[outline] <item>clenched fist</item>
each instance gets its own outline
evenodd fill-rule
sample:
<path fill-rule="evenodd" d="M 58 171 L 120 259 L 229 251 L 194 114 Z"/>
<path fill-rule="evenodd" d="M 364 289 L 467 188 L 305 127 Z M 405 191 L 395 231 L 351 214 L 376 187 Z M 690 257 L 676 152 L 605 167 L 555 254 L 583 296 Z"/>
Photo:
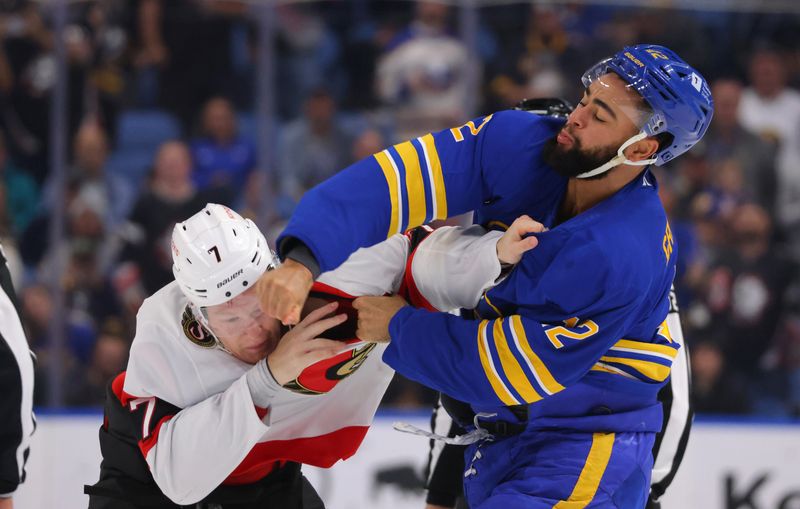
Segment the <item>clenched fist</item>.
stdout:
<path fill-rule="evenodd" d="M 263 274 L 256 284 L 256 289 L 258 293 L 262 309 L 268 316 L 278 319 L 285 325 L 298 324 L 303 305 L 313 284 L 312 273 L 301 263 L 288 259 L 276 269 Z"/>
<path fill-rule="evenodd" d="M 377 342 L 389 342 L 390 338 L 389 331 L 389 324 L 394 315 L 403 307 L 409 304 L 401 297 L 397 296 L 390 296 L 388 297 L 360 297 L 354 300 L 353 306 L 358 312 L 358 322 L 356 334 L 358 338 L 366 341 Z"/>

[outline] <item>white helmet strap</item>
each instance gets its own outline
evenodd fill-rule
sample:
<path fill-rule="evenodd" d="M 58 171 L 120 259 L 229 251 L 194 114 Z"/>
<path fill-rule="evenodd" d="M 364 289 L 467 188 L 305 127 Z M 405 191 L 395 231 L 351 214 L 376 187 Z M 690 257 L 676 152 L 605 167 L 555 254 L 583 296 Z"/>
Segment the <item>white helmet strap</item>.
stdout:
<path fill-rule="evenodd" d="M 655 163 L 658 158 L 653 158 L 640 161 L 629 161 L 623 151 L 633 144 L 648 137 L 648 134 L 641 130 L 639 133 L 633 136 L 621 145 L 617 152 L 617 155 L 605 164 L 590 171 L 579 174 L 575 177 L 582 179 L 592 177 L 604 173 L 617 166 L 624 164 L 635 166 L 644 166 Z"/>

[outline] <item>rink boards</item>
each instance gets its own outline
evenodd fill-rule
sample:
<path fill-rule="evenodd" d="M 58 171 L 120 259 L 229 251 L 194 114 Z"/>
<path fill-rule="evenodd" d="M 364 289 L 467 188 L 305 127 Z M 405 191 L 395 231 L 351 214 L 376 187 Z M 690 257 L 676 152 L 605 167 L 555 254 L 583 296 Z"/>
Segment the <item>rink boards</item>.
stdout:
<path fill-rule="evenodd" d="M 683 466 L 665 499 L 663 509 L 701 508 L 706 509 L 800 509 L 800 424 L 784 422 L 700 420 L 694 426 Z M 408 414 L 383 414 L 379 416 L 358 453 L 354 457 L 327 470 L 306 468 L 306 474 L 316 487 L 330 509 L 424 509 L 424 492 L 420 489 L 422 471 L 427 457 L 428 439 L 393 431 L 391 423 L 400 420 L 425 428 L 429 418 L 422 412 Z M 17 495 L 17 507 L 28 509 L 86 509 L 88 499 L 83 493 L 83 485 L 97 480 L 100 459 L 97 431 L 102 419 L 100 413 L 40 414 L 28 466 L 28 479 Z"/>

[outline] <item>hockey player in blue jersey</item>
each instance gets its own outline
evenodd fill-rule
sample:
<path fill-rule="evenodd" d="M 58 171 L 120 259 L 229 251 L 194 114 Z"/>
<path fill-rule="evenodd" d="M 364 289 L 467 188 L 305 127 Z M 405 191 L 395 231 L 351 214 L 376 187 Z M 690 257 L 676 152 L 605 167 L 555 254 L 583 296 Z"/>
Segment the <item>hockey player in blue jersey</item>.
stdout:
<path fill-rule="evenodd" d="M 703 136 L 712 115 L 712 101 L 704 78 L 671 51 L 660 46 L 634 46 L 596 65 L 582 77 L 587 92 L 566 122 L 517 111 L 500 112 L 452 129 L 400 144 L 352 166 L 307 194 L 278 243 L 287 262 L 260 282 L 261 295 L 275 304 L 274 292 L 295 292 L 296 300 L 284 300 L 266 311 L 286 321 L 293 322 L 315 272 L 335 268 L 354 250 L 421 223 L 474 210 L 476 221 L 488 227 L 508 225 L 520 213 L 536 218 L 549 228 L 507 279 L 484 295 L 473 321 L 408 307 L 394 297 L 363 299 L 361 337 L 378 340 L 392 338 L 383 359 L 401 373 L 472 405 L 478 416 L 474 424 L 494 435 L 469 448 L 464 492 L 472 509 L 502 507 L 603 507 L 636 508 L 645 506 L 652 463 L 651 448 L 663 416 L 655 396 L 669 375 L 676 348 L 665 325 L 675 261 L 672 234 L 657 196 L 657 182 L 646 166 L 665 163 L 689 149 Z"/>

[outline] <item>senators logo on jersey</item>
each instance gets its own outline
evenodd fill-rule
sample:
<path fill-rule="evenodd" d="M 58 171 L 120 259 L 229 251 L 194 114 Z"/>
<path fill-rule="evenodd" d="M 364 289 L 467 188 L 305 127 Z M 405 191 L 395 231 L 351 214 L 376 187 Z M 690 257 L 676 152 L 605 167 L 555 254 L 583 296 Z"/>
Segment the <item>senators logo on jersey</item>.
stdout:
<path fill-rule="evenodd" d="M 210 331 L 203 326 L 194 316 L 188 305 L 184 310 L 182 315 L 181 322 L 182 328 L 185 335 L 189 340 L 195 344 L 204 348 L 211 348 L 215 347 L 216 343 L 213 336 Z"/>
<path fill-rule="evenodd" d="M 376 347 L 376 343 L 369 343 L 360 347 L 321 361 L 305 369 L 298 378 L 285 384 L 284 388 L 298 393 L 312 395 L 328 393 L 337 383 L 354 373 L 366 360 L 370 352 Z"/>

